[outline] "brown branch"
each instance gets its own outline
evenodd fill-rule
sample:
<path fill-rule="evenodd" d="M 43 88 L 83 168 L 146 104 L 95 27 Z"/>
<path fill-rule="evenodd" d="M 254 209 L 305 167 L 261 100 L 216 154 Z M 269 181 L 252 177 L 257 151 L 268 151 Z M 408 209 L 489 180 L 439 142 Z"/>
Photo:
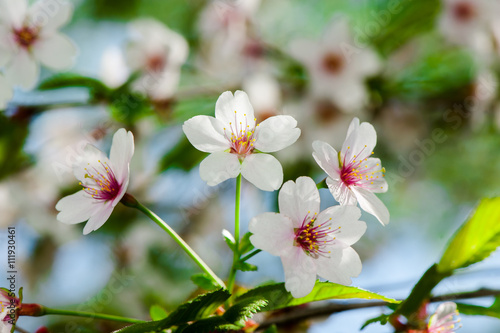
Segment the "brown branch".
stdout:
<path fill-rule="evenodd" d="M 325 316 L 340 312 L 358 309 L 376 307 L 388 306 L 391 303 L 380 301 L 376 301 L 374 302 L 363 302 L 346 304 L 328 303 L 318 306 L 307 308 L 296 308 L 290 312 L 263 320 L 259 325 L 259 331 L 264 329 L 272 325 L 287 325 L 299 322 L 306 319 Z M 450 294 L 431 297 L 430 302 L 439 302 L 449 300 L 468 299 L 500 295 L 500 290 L 481 289 L 476 291 Z"/>

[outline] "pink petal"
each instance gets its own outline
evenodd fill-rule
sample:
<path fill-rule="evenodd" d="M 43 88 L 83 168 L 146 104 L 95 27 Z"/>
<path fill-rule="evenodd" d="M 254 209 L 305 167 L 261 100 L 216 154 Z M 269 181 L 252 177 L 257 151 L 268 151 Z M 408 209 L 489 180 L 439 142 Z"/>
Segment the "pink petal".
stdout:
<path fill-rule="evenodd" d="M 280 213 L 290 217 L 294 223 L 294 227 L 300 227 L 305 217 L 319 212 L 320 206 L 320 201 L 319 192 L 314 181 L 308 177 L 299 177 L 294 184 L 294 181 L 289 181 L 284 184 L 279 193 L 279 205 Z"/>

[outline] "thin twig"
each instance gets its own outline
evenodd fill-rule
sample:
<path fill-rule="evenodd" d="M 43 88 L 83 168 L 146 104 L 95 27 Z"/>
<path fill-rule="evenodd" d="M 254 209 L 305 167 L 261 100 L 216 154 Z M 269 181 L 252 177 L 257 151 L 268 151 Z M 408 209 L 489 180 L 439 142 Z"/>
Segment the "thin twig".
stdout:
<path fill-rule="evenodd" d="M 328 303 L 318 306 L 307 308 L 298 308 L 288 313 L 274 317 L 268 318 L 263 321 L 259 324 L 259 330 L 262 330 L 272 325 L 280 325 L 296 323 L 306 319 L 325 316 L 340 312 L 358 309 L 385 306 L 389 305 L 389 303 L 381 301 L 377 301 L 373 302 L 363 302 L 346 304 L 332 303 Z M 431 297 L 430 302 L 439 302 L 449 300 L 468 299 L 500 295 L 500 290 L 481 289 L 476 291 L 450 294 Z"/>

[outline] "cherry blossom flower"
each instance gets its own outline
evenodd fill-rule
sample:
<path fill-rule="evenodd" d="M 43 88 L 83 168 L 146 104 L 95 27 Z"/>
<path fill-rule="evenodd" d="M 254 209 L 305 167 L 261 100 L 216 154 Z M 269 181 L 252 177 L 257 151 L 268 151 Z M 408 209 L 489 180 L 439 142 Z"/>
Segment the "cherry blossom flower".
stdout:
<path fill-rule="evenodd" d="M 68 2 L 59 2 L 54 6 L 48 6 L 44 1 L 39 1 L 29 7 L 27 0 L 0 0 L 0 67 L 4 67 L 5 76 L 12 85 L 19 85 L 26 89 L 32 89 L 39 76 L 39 63 L 56 70 L 68 69 L 72 65 L 77 52 L 72 42 L 57 30 L 67 23 L 72 15 L 72 5 Z"/>
<path fill-rule="evenodd" d="M 235 95 L 228 91 L 222 94 L 217 101 L 215 109 L 215 118 L 210 116 L 195 116 L 184 123 L 183 130 L 191 144 L 199 150 L 211 154 L 200 163 L 200 177 L 210 185 L 214 186 L 230 178 L 235 178 L 240 174 L 260 189 L 267 191 L 277 190 L 281 186 L 283 179 L 283 172 L 280 162 L 274 157 L 260 152 L 270 153 L 278 151 L 287 147 L 294 143 L 300 135 L 300 129 L 296 128 L 297 122 L 293 117 L 284 115 L 270 117 L 257 125 L 254 116 L 254 110 L 245 91 L 236 91 Z"/>
<path fill-rule="evenodd" d="M 330 191 L 338 202 L 342 205 L 356 205 L 358 201 L 362 209 L 373 215 L 384 225 L 389 224 L 390 214 L 385 205 L 376 197 L 374 193 L 386 192 L 388 188 L 387 182 L 384 178 L 385 169 L 381 165 L 381 159 L 370 157 L 376 144 L 377 136 L 374 127 L 366 122 L 360 124 L 359 119 L 354 117 L 349 127 L 346 139 L 339 153 L 327 143 L 320 141 L 313 142 L 313 157 L 319 165 L 327 174 L 326 182 Z"/>
<path fill-rule="evenodd" d="M 180 78 L 180 69 L 186 60 L 188 55 L 189 49 L 186 40 L 179 34 L 169 29 L 161 22 L 151 19 L 141 19 L 133 22 L 130 26 L 131 37 L 132 39 L 126 50 L 126 62 L 132 71 L 139 71 L 141 75 L 134 84 L 134 88 L 155 100 L 163 100 L 171 98 L 177 90 Z"/>
<path fill-rule="evenodd" d="M 361 271 L 362 266 L 360 258 L 351 245 L 357 242 L 366 230 L 366 223 L 358 220 L 361 215 L 360 210 L 354 206 L 334 206 L 320 212 L 320 201 L 319 192 L 314 181 L 308 177 L 299 177 L 294 184 L 292 180 L 285 183 L 279 193 L 279 205 L 280 213 L 264 213 L 252 219 L 249 225 L 249 229 L 253 234 L 249 239 L 255 247 L 268 252 L 273 255 L 280 256 L 285 274 L 285 288 L 296 298 L 304 297 L 311 292 L 315 284 L 317 275 L 332 282 L 347 285 L 351 283 L 351 277 L 357 277 Z"/>
<path fill-rule="evenodd" d="M 109 160 L 101 151 L 91 144 L 87 144 L 81 159 L 74 167 L 75 176 L 83 187 L 81 191 L 63 198 L 57 203 L 56 208 L 60 212 L 56 217 L 61 223 L 73 224 L 88 221 L 83 231 L 85 235 L 101 227 L 107 220 L 115 207 L 125 194 L 129 183 L 129 164 L 134 152 L 134 142 L 132 133 L 120 128 L 114 135 Z"/>
<path fill-rule="evenodd" d="M 8 290 L 4 288 L 0 288 L 0 304 L 1 308 L 0 319 L 0 333 L 5 333 L 13 331 L 13 323 L 17 322 L 18 314 L 18 310 L 20 306 L 20 300 Z"/>
<path fill-rule="evenodd" d="M 459 314 L 457 310 L 457 305 L 453 302 L 446 302 L 439 305 L 436 311 L 430 318 L 428 326 L 428 333 L 452 333 L 456 331 L 460 326 L 460 319 L 456 318 Z"/>
<path fill-rule="evenodd" d="M 364 82 L 366 78 L 377 73 L 381 69 L 380 61 L 376 53 L 368 47 L 360 48 L 355 47 L 354 40 L 349 30 L 348 22 L 343 19 L 336 19 L 326 29 L 320 41 L 304 40 L 299 40 L 292 43 L 290 52 L 294 57 L 305 65 L 309 73 L 311 93 L 319 99 L 328 99 L 344 112 L 353 112 L 358 111 L 368 102 L 368 93 Z"/>
<path fill-rule="evenodd" d="M 496 20 L 496 14 L 500 9 L 500 5 L 497 1 L 485 0 L 443 0 L 442 12 L 438 20 L 438 26 L 441 33 L 451 42 L 459 45 L 468 46 L 479 55 L 486 56 L 490 55 L 494 48 L 490 25 Z"/>
<path fill-rule="evenodd" d="M 6 106 L 8 101 L 12 98 L 13 94 L 12 88 L 8 82 L 2 74 L 0 74 L 0 110 L 4 110 Z"/>

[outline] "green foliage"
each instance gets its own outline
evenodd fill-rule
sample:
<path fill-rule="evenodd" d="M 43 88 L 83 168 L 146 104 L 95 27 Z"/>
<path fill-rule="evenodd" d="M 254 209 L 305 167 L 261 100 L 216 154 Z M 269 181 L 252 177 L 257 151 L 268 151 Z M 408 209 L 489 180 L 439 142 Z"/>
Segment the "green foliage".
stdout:
<path fill-rule="evenodd" d="M 165 154 L 160 162 L 159 171 L 164 171 L 170 168 L 176 167 L 185 170 L 190 170 L 196 165 L 200 163 L 207 155 L 204 153 L 192 147 L 189 141 L 183 136 L 176 145 L 169 151 Z"/>
<path fill-rule="evenodd" d="M 480 202 L 475 211 L 456 233 L 453 237 L 441 259 L 438 265 L 439 272 L 449 272 L 459 268 L 465 267 L 483 260 L 489 256 L 500 244 L 500 197 L 484 199 Z"/>
<path fill-rule="evenodd" d="M 0 179 L 5 177 L 10 174 L 17 172 L 25 166 L 29 166 L 29 158 L 23 153 L 22 148 L 26 138 L 28 131 L 26 124 L 21 121 L 17 121 L 11 118 L 7 118 L 2 114 L 0 114 Z"/>
<path fill-rule="evenodd" d="M 489 307 L 485 307 L 461 303 L 457 303 L 457 308 L 459 313 L 467 315 L 474 315 L 487 316 L 496 318 L 500 318 L 500 296 L 497 296 L 493 304 Z"/>
<path fill-rule="evenodd" d="M 264 333 L 278 333 L 278 329 L 277 329 L 276 325 L 273 325 L 271 326 L 264 331 Z"/>
<path fill-rule="evenodd" d="M 253 233 L 247 232 L 242 238 L 240 241 L 239 246 L 239 251 L 240 255 L 242 255 L 251 251 L 255 248 L 254 247 L 250 241 L 250 238 L 252 234 Z"/>
<path fill-rule="evenodd" d="M 237 270 L 244 271 L 256 271 L 258 270 L 257 266 L 250 264 L 246 262 L 239 261 L 236 265 L 235 267 Z"/>
<path fill-rule="evenodd" d="M 190 301 L 185 303 L 180 306 L 164 319 L 159 321 L 153 321 L 145 323 L 135 324 L 116 331 L 116 333 L 135 333 L 158 332 L 172 326 L 177 326 L 182 325 L 188 322 L 200 319 L 205 318 L 214 313 L 217 308 L 227 300 L 231 296 L 227 290 L 220 289 L 209 293 L 201 295 Z"/>
<path fill-rule="evenodd" d="M 237 298 L 237 301 L 242 301 L 248 299 L 252 299 L 256 297 L 260 297 L 268 301 L 268 305 L 260 310 L 263 311 L 270 311 L 288 307 L 300 305 L 311 302 L 332 299 L 360 299 L 381 300 L 390 303 L 398 303 L 398 301 L 360 288 L 327 282 L 321 282 L 317 281 L 315 286 L 310 294 L 301 298 L 293 298 L 291 294 L 285 289 L 284 283 L 272 284 L 259 287 L 251 290 Z"/>
<path fill-rule="evenodd" d="M 40 83 L 38 87 L 39 90 L 49 90 L 65 88 L 70 87 L 77 87 L 88 88 L 89 92 L 93 99 L 99 99 L 108 95 L 111 90 L 104 84 L 100 81 L 94 78 L 84 76 L 74 73 L 60 73 L 48 78 Z"/>
<path fill-rule="evenodd" d="M 226 243 L 231 250 L 232 251 L 234 252 L 235 250 L 235 240 L 233 235 L 228 230 L 224 229 L 222 232 L 222 234 Z"/>
<path fill-rule="evenodd" d="M 368 320 L 362 325 L 361 330 L 362 330 L 369 325 L 375 323 L 379 323 L 382 325 L 386 325 L 390 317 L 390 315 L 389 315 L 384 314 L 379 316 Z"/>
<path fill-rule="evenodd" d="M 152 305 L 150 309 L 150 315 L 153 321 L 156 321 L 161 320 L 167 317 L 168 315 L 167 311 L 165 309 L 158 305 Z"/>
<path fill-rule="evenodd" d="M 180 332 L 185 333 L 199 333 L 230 330 L 238 330 L 245 326 L 245 322 L 267 304 L 265 300 L 258 298 L 249 298 L 243 301 L 237 303 L 231 307 L 221 316 L 216 316 L 200 320 L 187 327 Z"/>
<path fill-rule="evenodd" d="M 206 290 L 210 291 L 218 288 L 220 287 L 216 284 L 214 282 L 206 273 L 199 273 L 194 275 L 193 276 L 192 274 L 191 279 L 196 285 L 205 290 Z"/>

